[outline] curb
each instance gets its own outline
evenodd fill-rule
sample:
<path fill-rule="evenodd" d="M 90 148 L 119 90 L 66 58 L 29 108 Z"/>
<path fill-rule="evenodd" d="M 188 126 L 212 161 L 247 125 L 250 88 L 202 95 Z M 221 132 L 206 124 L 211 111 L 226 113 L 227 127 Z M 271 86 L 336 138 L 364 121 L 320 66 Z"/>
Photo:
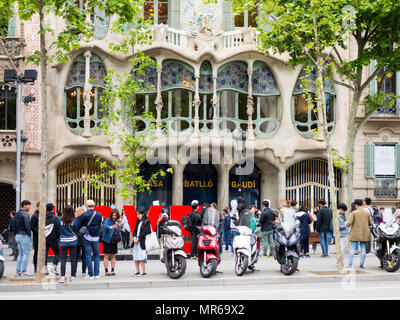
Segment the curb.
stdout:
<path fill-rule="evenodd" d="M 0 292 L 23 292 L 57 290 L 85 290 L 98 289 L 102 290 L 107 289 L 149 288 L 182 287 L 232 286 L 231 285 L 239 286 L 242 285 L 268 285 L 310 283 L 308 284 L 323 283 L 338 283 L 342 282 L 345 287 L 354 286 L 356 282 L 391 281 L 400 281 L 400 274 L 372 274 L 358 275 L 349 273 L 345 275 L 322 275 L 290 276 L 258 277 L 256 278 L 236 277 L 221 279 L 204 279 L 174 280 L 170 279 L 162 280 L 128 281 L 96 282 L 98 280 L 87 280 L 87 282 L 81 282 L 60 284 L 56 281 L 49 281 L 40 283 L 0 284 Z M 17 280 L 22 282 L 34 280 L 25 279 L 27 280 Z M 13 279 L 6 279 L 8 281 Z"/>

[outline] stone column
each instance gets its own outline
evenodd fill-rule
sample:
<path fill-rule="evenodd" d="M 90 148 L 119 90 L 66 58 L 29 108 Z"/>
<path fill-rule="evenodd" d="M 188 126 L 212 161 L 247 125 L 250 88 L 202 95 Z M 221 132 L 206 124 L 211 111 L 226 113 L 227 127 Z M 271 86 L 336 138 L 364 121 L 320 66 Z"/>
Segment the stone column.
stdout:
<path fill-rule="evenodd" d="M 85 83 L 83 96 L 84 102 L 85 111 L 84 122 L 84 131 L 82 135 L 83 137 L 88 138 L 92 136 L 91 132 L 90 131 L 90 109 L 92 108 L 92 104 L 90 100 L 91 96 L 92 85 L 89 83 L 90 73 L 90 64 L 91 52 L 92 51 L 88 50 L 84 53 L 85 61 Z M 81 97 L 77 97 L 78 99 Z"/>
<path fill-rule="evenodd" d="M 229 206 L 229 171 L 232 165 L 233 164 L 228 164 L 222 163 L 219 165 L 218 176 L 218 205 L 219 211 L 228 206 Z"/>
<path fill-rule="evenodd" d="M 162 66 L 158 64 L 157 69 L 157 79 L 158 77 L 157 84 L 157 96 L 155 101 L 157 113 L 156 120 L 156 133 L 157 137 L 162 135 L 161 124 L 161 114 L 163 106 L 163 104 L 161 92 L 161 82 Z"/>
<path fill-rule="evenodd" d="M 48 170 L 48 177 L 47 175 L 48 183 L 47 198 L 49 203 L 51 203 L 56 204 L 57 198 L 57 169 L 55 168 L 53 169 Z M 58 208 L 56 209 L 60 209 L 62 208 Z"/>
<path fill-rule="evenodd" d="M 193 105 L 195 111 L 194 120 L 194 130 L 193 137 L 199 138 L 200 137 L 199 120 L 199 108 L 201 103 L 199 93 L 199 78 L 200 76 L 197 72 L 195 75 L 196 83 L 195 94 L 194 98 Z"/>
<path fill-rule="evenodd" d="M 285 199 L 286 197 L 286 190 L 285 192 L 286 184 L 286 170 L 282 167 L 280 167 L 278 171 L 278 181 L 277 185 L 278 191 L 278 205 L 277 203 L 278 207 L 280 205 L 280 201 Z"/>
<path fill-rule="evenodd" d="M 219 134 L 217 109 L 219 102 L 219 98 L 216 91 L 217 81 L 217 76 L 215 75 L 213 75 L 213 96 L 212 100 L 213 110 L 213 125 L 212 134 L 213 136 L 217 136 Z"/>
<path fill-rule="evenodd" d="M 253 62 L 251 61 L 249 62 L 248 63 L 248 89 L 247 106 L 247 110 L 246 110 L 248 117 L 247 139 L 252 140 L 256 139 L 255 138 L 253 128 L 252 115 L 254 111 L 254 103 L 252 93 L 252 80 L 253 66 Z"/>
<path fill-rule="evenodd" d="M 173 167 L 174 174 L 173 172 L 173 185 L 172 200 L 172 204 L 175 205 L 182 205 L 183 203 L 183 173 L 185 166 L 185 165 L 178 163 L 176 165 L 171 165 L 171 167 Z"/>
<path fill-rule="evenodd" d="M 121 187 L 121 183 L 117 176 L 116 175 L 115 188 L 115 206 L 120 210 L 122 210 L 124 204 L 124 200 L 123 197 L 117 195 L 117 189 L 118 191 Z"/>

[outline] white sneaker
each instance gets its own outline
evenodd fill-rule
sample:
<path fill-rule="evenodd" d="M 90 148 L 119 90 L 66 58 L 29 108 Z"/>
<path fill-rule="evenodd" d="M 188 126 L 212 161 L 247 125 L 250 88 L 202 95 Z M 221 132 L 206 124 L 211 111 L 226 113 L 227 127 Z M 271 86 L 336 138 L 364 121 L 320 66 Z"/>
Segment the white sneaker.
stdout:
<path fill-rule="evenodd" d="M 84 278 L 87 279 L 93 280 L 95 278 L 92 276 L 93 277 L 87 276 Z"/>
<path fill-rule="evenodd" d="M 28 276 L 29 277 L 33 276 L 33 274 L 28 272 L 23 272 L 22 275 L 24 276 Z"/>
<path fill-rule="evenodd" d="M 61 283 L 65 283 L 65 277 L 61 277 L 58 282 Z"/>
<path fill-rule="evenodd" d="M 59 275 L 59 273 L 56 269 L 56 267 L 54 264 L 51 268 L 50 266 L 50 271 L 53 273 L 57 275 Z"/>
<path fill-rule="evenodd" d="M 96 276 L 93 278 L 98 279 L 100 278 L 100 276 Z"/>

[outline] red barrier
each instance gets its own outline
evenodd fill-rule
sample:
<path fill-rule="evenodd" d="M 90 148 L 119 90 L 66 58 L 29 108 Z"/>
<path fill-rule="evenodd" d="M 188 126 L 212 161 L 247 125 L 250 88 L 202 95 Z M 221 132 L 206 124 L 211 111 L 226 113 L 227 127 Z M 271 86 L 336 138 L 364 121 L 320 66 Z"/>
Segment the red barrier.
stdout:
<path fill-rule="evenodd" d="M 180 222 L 182 217 L 188 215 L 192 211 L 192 207 L 189 205 L 184 206 L 176 205 L 177 206 L 172 205 L 170 208 L 170 220 L 176 220 Z M 126 205 L 128 206 L 123 206 L 129 225 L 131 229 L 131 234 L 133 234 L 135 227 L 137 219 L 137 214 L 135 206 L 131 205 Z M 148 219 L 150 220 L 152 231 L 156 231 L 157 224 L 160 214 L 162 210 L 162 206 L 151 206 L 148 215 Z M 191 235 L 187 230 L 183 229 L 183 225 L 181 224 L 182 233 L 184 237 L 185 241 L 184 249 L 186 253 L 190 253 L 191 243 Z M 94 211 L 100 212 L 103 218 L 109 218 L 109 215 L 112 209 L 107 206 L 96 206 Z M 101 255 L 103 252 L 103 247 L 102 243 L 99 243 L 99 251 Z M 54 255 L 53 251 L 49 248 L 49 255 Z M 199 212 L 202 208 L 202 206 L 199 206 Z"/>

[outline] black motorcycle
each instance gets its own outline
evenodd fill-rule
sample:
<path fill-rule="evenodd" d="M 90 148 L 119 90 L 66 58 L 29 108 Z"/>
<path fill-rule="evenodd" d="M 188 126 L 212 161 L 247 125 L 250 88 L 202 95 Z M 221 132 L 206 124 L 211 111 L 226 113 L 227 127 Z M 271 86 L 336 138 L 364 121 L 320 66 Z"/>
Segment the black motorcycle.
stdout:
<path fill-rule="evenodd" d="M 293 212 L 287 211 L 292 209 L 284 208 L 283 211 L 284 216 L 284 220 L 279 219 L 279 221 L 275 223 L 275 248 L 274 257 L 278 262 L 281 266 L 281 272 L 286 275 L 290 275 L 294 273 L 297 269 L 299 260 L 300 246 L 299 242 L 300 240 L 300 231 L 299 227 L 300 223 Z"/>

